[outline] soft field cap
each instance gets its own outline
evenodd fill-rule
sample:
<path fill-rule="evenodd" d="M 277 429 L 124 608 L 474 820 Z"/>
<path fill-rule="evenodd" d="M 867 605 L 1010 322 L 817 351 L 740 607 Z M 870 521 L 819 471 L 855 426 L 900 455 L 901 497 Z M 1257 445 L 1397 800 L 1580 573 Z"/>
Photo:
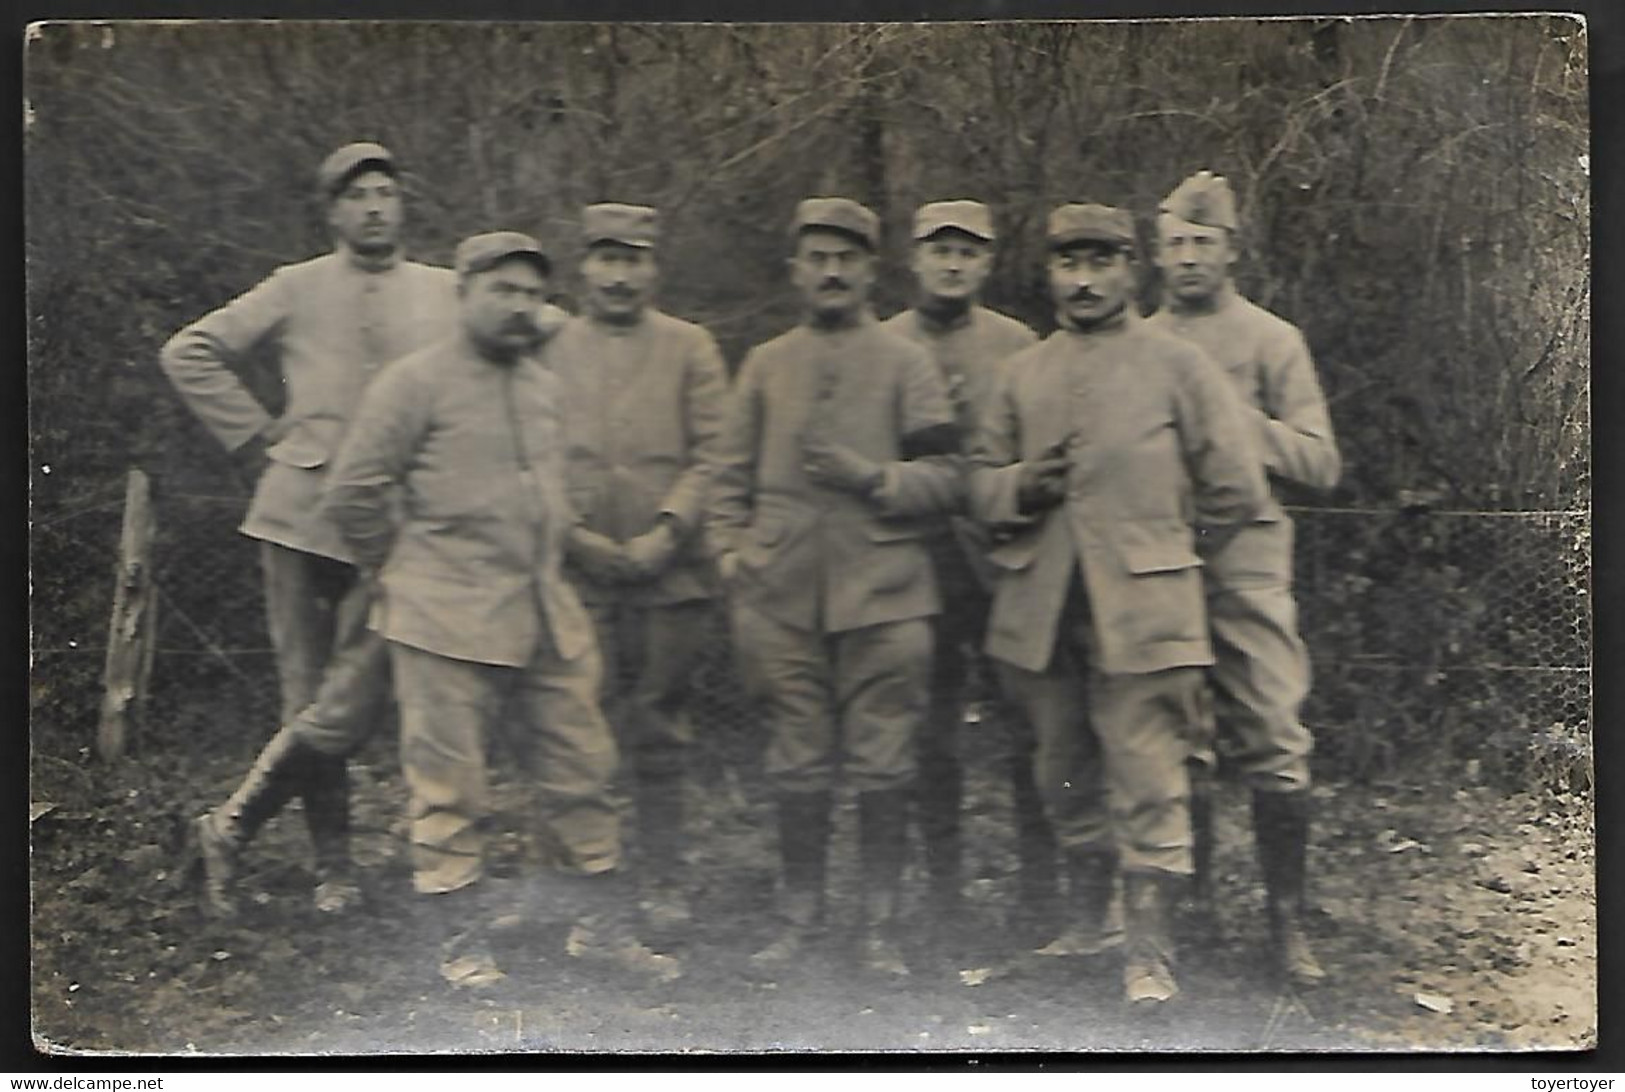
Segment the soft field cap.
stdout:
<path fill-rule="evenodd" d="M 511 257 L 523 257 L 531 261 L 545 276 L 551 273 L 552 263 L 535 239 L 520 232 L 501 231 L 472 236 L 462 241 L 456 249 L 454 263 L 457 274 L 464 276 L 485 271 Z"/>

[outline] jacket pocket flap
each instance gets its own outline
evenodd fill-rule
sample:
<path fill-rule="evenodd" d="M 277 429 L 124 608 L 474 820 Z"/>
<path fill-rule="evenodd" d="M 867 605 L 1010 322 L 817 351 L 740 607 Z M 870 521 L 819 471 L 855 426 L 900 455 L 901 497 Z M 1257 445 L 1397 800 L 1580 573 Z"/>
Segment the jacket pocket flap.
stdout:
<path fill-rule="evenodd" d="M 1145 540 L 1124 544 L 1122 553 L 1128 570 L 1134 574 L 1145 574 L 1180 570 L 1199 567 L 1204 564 L 1185 541 L 1171 540 Z"/>
<path fill-rule="evenodd" d="M 306 469 L 321 467 L 327 462 L 330 452 L 330 448 L 318 431 L 305 423 L 295 425 L 288 435 L 267 450 L 268 457 L 281 464 Z"/>
<path fill-rule="evenodd" d="M 878 524 L 869 526 L 868 537 L 871 542 L 878 543 L 886 543 L 916 540 L 922 537 L 922 529 L 915 525 Z"/>

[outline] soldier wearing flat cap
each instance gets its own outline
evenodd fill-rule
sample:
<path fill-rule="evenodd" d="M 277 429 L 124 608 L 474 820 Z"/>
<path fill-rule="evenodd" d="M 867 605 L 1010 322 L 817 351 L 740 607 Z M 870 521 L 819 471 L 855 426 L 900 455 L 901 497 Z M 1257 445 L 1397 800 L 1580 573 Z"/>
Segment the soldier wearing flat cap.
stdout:
<path fill-rule="evenodd" d="M 395 157 L 378 143 L 354 143 L 333 152 L 318 169 L 318 195 L 336 240 L 332 253 L 281 268 L 251 291 L 184 328 L 162 348 L 161 368 L 192 411 L 257 485 L 241 531 L 260 542 L 266 607 L 281 683 L 281 725 L 230 798 L 196 821 L 193 840 L 202 864 L 206 907 L 220 916 L 236 913 L 234 890 L 240 852 L 257 830 L 292 798 L 301 797 L 318 864 L 317 908 L 333 913 L 359 901 L 348 849 L 349 805 L 344 756 L 360 744 L 381 713 L 388 686 L 386 657 L 365 629 L 372 588 L 359 579 L 354 556 L 337 529 L 317 511 L 318 491 L 363 390 L 386 363 L 447 335 L 456 327 L 453 272 L 404 260 L 400 248 L 403 208 Z M 287 397 L 281 417 L 272 416 L 232 370 L 258 345 L 276 350 Z"/>
<path fill-rule="evenodd" d="M 609 787 L 619 762 L 615 740 L 599 706 L 600 660 L 590 618 L 563 570 L 565 546 L 576 519 L 567 495 L 560 383 L 538 351 L 544 335 L 539 316 L 553 266 L 533 238 L 512 231 L 466 238 L 455 252 L 461 322 L 453 336 L 397 361 L 366 392 L 325 488 L 323 507 L 360 565 L 379 572 L 380 602 L 373 624 L 387 642 L 400 712 L 402 764 L 408 786 L 413 886 L 428 900 L 444 941 L 442 973 L 456 985 L 479 985 L 498 974 L 478 926 L 490 907 L 481 897 L 488 809 L 486 738 L 509 700 L 537 772 L 537 834 L 550 851 L 554 878 L 570 886 L 583 879 L 605 907 L 621 857 L 619 818 Z"/>
<path fill-rule="evenodd" d="M 730 594 L 736 652 L 766 701 L 771 721 L 765 769 L 777 794 L 782 876 L 782 931 L 752 962 L 768 969 L 792 960 L 822 924 L 833 790 L 840 778 L 857 794 L 863 893 L 862 963 L 870 971 L 891 975 L 908 973 L 895 933 L 910 795 L 916 768 L 915 737 L 927 712 L 933 616 L 941 607 L 923 537 L 927 520 L 959 505 L 963 487 L 955 421 L 939 372 L 925 350 L 881 328 L 868 307 L 880 230 L 874 212 L 845 198 L 811 198 L 798 205 L 791 227 L 790 276 L 806 307 L 802 324 L 749 352 L 736 384 L 711 502 L 706 541 Z"/>
<path fill-rule="evenodd" d="M 1292 522 L 1273 495 L 1259 515 L 1204 569 L 1216 662 L 1210 673 L 1222 756 L 1253 788 L 1252 814 L 1258 855 L 1265 882 L 1274 960 L 1282 974 L 1304 985 L 1324 978 L 1301 925 L 1309 828 L 1311 734 L 1299 718 L 1309 684 L 1309 661 L 1298 630 L 1292 586 Z M 1237 223 L 1234 197 L 1226 179 L 1203 170 L 1183 181 L 1163 202 L 1157 222 L 1157 263 L 1163 278 L 1164 306 L 1147 324 L 1196 343 L 1223 367 L 1243 399 L 1250 437 L 1275 492 L 1292 485 L 1321 490 L 1334 488 L 1340 472 L 1340 458 L 1316 369 L 1300 330 L 1239 294 L 1233 284 Z M 1202 784 L 1193 798 L 1193 821 L 1198 835 L 1196 903 L 1211 916 L 1212 797 Z"/>
<path fill-rule="evenodd" d="M 960 812 L 964 779 L 957 736 L 966 714 L 967 684 L 980 657 L 979 647 L 985 634 L 991 578 L 985 558 L 989 544 L 983 527 L 961 515 L 941 524 L 926 540 L 943 597 L 943 611 L 935 619 L 935 646 L 930 711 L 919 739 L 916 815 L 931 883 L 931 907 L 940 923 L 960 921 L 962 854 Z M 992 271 L 996 237 L 991 209 L 974 200 L 945 200 L 924 204 L 914 215 L 911 263 L 917 286 L 915 305 L 885 321 L 883 326 L 930 351 L 947 385 L 963 444 L 968 448 L 976 421 L 991 394 L 996 364 L 1038 340 L 1034 332 L 1021 322 L 980 305 L 980 295 Z M 1022 919 L 1041 931 L 1054 895 L 1054 844 L 1032 781 L 1030 732 L 1016 719 L 1010 773 L 1017 820 Z"/>
<path fill-rule="evenodd" d="M 570 535 L 567 568 L 594 619 L 605 664 L 606 701 L 633 776 L 641 872 L 652 881 L 645 890 L 645 907 L 656 934 L 690 918 L 681 873 L 685 765 L 694 738 L 685 705 L 712 607 L 714 584 L 697 541 L 727 397 L 727 373 L 715 341 L 702 327 L 665 314 L 651 305 L 657 278 L 658 213 L 653 208 L 615 203 L 589 205 L 582 213 L 584 313 L 566 324 L 549 346 L 548 359 L 560 379 L 568 491 L 580 522 Z"/>
<path fill-rule="evenodd" d="M 1133 306 L 1137 275 L 1133 219 L 1121 209 L 1078 203 L 1055 209 L 1048 220 L 1049 280 L 1060 329 L 1003 364 L 972 455 L 971 509 L 1003 538 L 988 556 L 998 571 L 986 651 L 1006 664 L 1006 692 L 1022 705 L 1038 736 L 1037 779 L 1066 860 L 1073 951 L 1102 951 L 1122 941 L 1105 923 L 1119 868 L 1124 886 L 1125 997 L 1136 1004 L 1157 1005 L 1177 993 L 1167 916 L 1176 887 L 1192 873 L 1187 764 L 1208 725 L 1203 706 L 1203 668 L 1212 662 L 1203 602 L 1200 548 L 1246 524 L 1263 502 L 1265 485 L 1249 449 L 1238 401 L 1221 372 L 1193 345 L 1146 327 Z"/>

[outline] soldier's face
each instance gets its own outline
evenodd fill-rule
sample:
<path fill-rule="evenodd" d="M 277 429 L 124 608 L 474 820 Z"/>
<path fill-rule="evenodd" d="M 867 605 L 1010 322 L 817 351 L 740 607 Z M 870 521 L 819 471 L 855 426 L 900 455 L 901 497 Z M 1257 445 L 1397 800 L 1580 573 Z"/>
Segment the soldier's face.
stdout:
<path fill-rule="evenodd" d="M 533 349 L 539 342 L 538 311 L 546 301 L 548 280 L 539 267 L 530 260 L 516 257 L 507 259 L 490 269 L 464 277 L 459 284 L 463 324 L 471 339 L 497 359 L 512 359 Z"/>
<path fill-rule="evenodd" d="M 912 267 L 923 293 L 934 298 L 956 301 L 974 299 L 979 295 L 991 272 L 993 253 L 989 244 L 966 233 L 952 229 L 946 229 L 916 244 L 913 255 Z"/>
<path fill-rule="evenodd" d="M 798 238 L 795 253 L 789 260 L 792 281 L 815 316 L 826 319 L 843 317 L 864 306 L 875 276 L 875 255 L 857 239 L 842 232 L 815 230 L 804 231 Z"/>
<path fill-rule="evenodd" d="M 610 242 L 602 242 L 592 245 L 583 259 L 581 269 L 585 290 L 585 305 L 597 316 L 609 319 L 634 317 L 646 306 L 653 292 L 658 272 L 653 252 L 649 249 Z"/>
<path fill-rule="evenodd" d="M 1155 263 L 1169 292 L 1181 302 L 1199 303 L 1208 300 L 1227 283 L 1238 254 L 1228 229 L 1197 224 L 1164 213 L 1158 217 Z"/>
<path fill-rule="evenodd" d="M 328 222 L 335 234 L 351 248 L 363 254 L 372 254 L 392 251 L 398 244 L 403 218 L 403 203 L 397 181 L 384 171 L 365 171 L 354 176 L 329 204 Z"/>
<path fill-rule="evenodd" d="M 1079 326 L 1090 326 L 1115 315 L 1126 306 L 1136 289 L 1135 265 L 1129 254 L 1121 249 L 1103 244 L 1084 243 L 1051 252 L 1048 267 L 1052 295 L 1060 311 Z"/>

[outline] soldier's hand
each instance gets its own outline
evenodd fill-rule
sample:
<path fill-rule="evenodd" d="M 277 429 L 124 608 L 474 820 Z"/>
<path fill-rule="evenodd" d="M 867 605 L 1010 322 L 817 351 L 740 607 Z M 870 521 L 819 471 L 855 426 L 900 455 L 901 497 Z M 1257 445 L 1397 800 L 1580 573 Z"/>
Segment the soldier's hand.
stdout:
<path fill-rule="evenodd" d="M 600 583 L 613 584 L 622 583 L 635 578 L 635 572 L 622 545 L 606 536 L 579 526 L 571 531 L 568 544 L 568 558 L 589 578 Z"/>
<path fill-rule="evenodd" d="M 844 445 L 828 441 L 815 441 L 803 446 L 803 470 L 813 482 L 827 487 L 866 496 L 879 486 L 884 477 L 883 466 Z"/>
<path fill-rule="evenodd" d="M 627 560 L 632 570 L 642 579 L 651 579 L 661 574 L 668 567 L 678 548 L 679 540 L 676 530 L 670 519 L 663 518 L 657 522 L 653 529 L 626 542 L 623 548 Z"/>
<path fill-rule="evenodd" d="M 716 570 L 719 578 L 724 587 L 731 587 L 739 572 L 739 561 L 737 553 L 733 551 L 729 551 L 718 556 L 716 560 Z"/>
<path fill-rule="evenodd" d="M 1019 509 L 1025 513 L 1032 513 L 1053 507 L 1065 499 L 1067 485 L 1066 476 L 1070 464 L 1067 458 L 1046 452 L 1040 458 L 1022 462 L 1017 487 Z"/>

